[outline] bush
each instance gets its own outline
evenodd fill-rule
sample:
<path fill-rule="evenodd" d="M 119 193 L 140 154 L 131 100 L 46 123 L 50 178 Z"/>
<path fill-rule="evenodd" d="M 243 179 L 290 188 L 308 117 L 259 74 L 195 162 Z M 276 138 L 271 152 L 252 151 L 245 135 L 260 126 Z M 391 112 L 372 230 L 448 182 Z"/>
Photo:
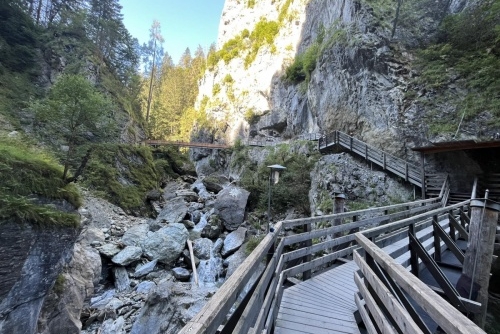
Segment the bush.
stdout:
<path fill-rule="evenodd" d="M 253 108 L 251 108 L 246 110 L 244 117 L 247 122 L 252 125 L 253 124 L 257 123 L 260 118 L 260 115 L 256 114 Z"/>
<path fill-rule="evenodd" d="M 320 52 L 320 46 L 318 43 L 314 43 L 306 49 L 306 51 L 296 57 L 294 61 L 286 70 L 285 75 L 285 79 L 289 82 L 296 84 L 301 82 L 305 80 L 305 81 L 309 82 L 311 74 L 315 69 Z"/>

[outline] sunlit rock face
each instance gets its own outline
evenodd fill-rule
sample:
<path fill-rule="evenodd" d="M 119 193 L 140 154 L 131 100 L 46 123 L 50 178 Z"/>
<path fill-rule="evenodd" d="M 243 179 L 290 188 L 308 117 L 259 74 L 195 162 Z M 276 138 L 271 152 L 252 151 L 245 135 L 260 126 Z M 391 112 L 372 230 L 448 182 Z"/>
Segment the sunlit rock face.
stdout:
<path fill-rule="evenodd" d="M 414 75 L 414 51 L 432 39 L 439 23 L 446 14 L 460 11 L 472 1 L 420 0 L 415 8 L 421 18 L 409 25 L 402 19 L 393 33 L 394 14 L 384 16 L 376 1 L 332 0 L 293 0 L 257 1 L 251 6 L 252 1 L 227 0 L 221 17 L 217 47 L 219 51 L 215 64 L 210 63 L 201 83 L 196 108 L 203 109 L 217 120 L 218 134 L 230 143 L 237 138 L 279 141 L 307 133 L 341 130 L 398 155 L 404 155 L 408 148 L 422 143 L 428 136 L 422 116 L 427 111 L 404 96 Z M 316 43 L 319 49 L 314 61 L 314 68 L 302 82 L 292 82 L 285 80 L 286 69 L 292 64 L 297 54 L 305 54 Z M 251 37 L 264 19 L 277 25 L 278 31 L 270 43 L 260 45 L 254 59 L 249 57 L 255 44 Z M 407 9 L 403 15 L 415 14 Z M 261 116 L 251 119 L 251 115 Z"/>

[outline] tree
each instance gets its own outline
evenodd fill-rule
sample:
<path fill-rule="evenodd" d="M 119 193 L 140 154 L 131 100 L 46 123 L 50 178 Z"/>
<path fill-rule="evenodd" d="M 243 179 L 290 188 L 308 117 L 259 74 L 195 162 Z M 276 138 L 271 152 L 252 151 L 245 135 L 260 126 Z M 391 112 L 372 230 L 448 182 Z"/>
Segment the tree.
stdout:
<path fill-rule="evenodd" d="M 68 148 L 63 161 L 64 166 L 63 179 L 72 181 L 75 177 L 68 179 L 69 168 L 78 148 L 90 142 L 103 142 L 114 133 L 113 129 L 114 123 L 112 119 L 113 109 L 111 102 L 92 85 L 87 79 L 80 75 L 62 75 L 51 88 L 47 97 L 32 107 L 36 113 L 36 120 L 38 124 L 44 126 L 44 131 L 49 131 L 54 136 L 62 138 Z"/>
<path fill-rule="evenodd" d="M 148 45 L 144 45 L 143 48 L 146 57 L 145 58 L 146 66 L 150 66 L 151 71 L 147 102 L 146 119 L 146 123 L 148 123 L 149 119 L 153 94 L 153 86 L 155 75 L 155 68 L 157 61 L 157 57 L 159 57 L 163 52 L 162 44 L 164 43 L 164 39 L 161 34 L 161 26 L 159 21 L 154 20 L 152 25 L 150 29 L 150 39 Z"/>

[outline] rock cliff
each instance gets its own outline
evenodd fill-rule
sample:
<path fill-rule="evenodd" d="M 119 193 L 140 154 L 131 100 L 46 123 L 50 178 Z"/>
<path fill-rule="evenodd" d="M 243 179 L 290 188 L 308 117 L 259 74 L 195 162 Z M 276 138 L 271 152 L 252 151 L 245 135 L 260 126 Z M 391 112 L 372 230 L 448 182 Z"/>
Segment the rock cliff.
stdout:
<path fill-rule="evenodd" d="M 34 333 L 42 305 L 57 277 L 63 264 L 68 261 L 75 241 L 78 235 L 79 230 L 75 228 L 46 227 L 42 229 L 28 224 L 22 225 L 15 222 L 2 222 L 2 227 L 0 231 L 0 276 L 2 280 L 0 287 L 0 333 Z"/>
<path fill-rule="evenodd" d="M 426 107 L 408 91 L 417 90 L 420 97 L 429 98 L 432 94 L 423 87 L 412 87 L 413 79 L 419 75 L 414 64 L 417 48 L 427 45 L 435 36 L 438 26 L 446 15 L 460 11 L 475 2 L 463 0 L 420 0 L 402 4 L 398 15 L 395 2 L 355 0 L 297 0 L 251 1 L 226 0 L 220 24 L 217 53 L 213 55 L 200 87 L 198 107 L 206 110 L 223 124 L 226 140 L 233 141 L 238 137 L 263 139 L 272 141 L 285 139 L 306 133 L 340 130 L 353 134 L 373 145 L 403 156 L 409 154 L 407 148 L 423 143 L 440 135 L 429 131 L 432 115 Z M 294 80 L 287 71 L 300 59 L 307 64 Z M 454 107 L 445 102 L 440 106 L 444 110 Z"/>

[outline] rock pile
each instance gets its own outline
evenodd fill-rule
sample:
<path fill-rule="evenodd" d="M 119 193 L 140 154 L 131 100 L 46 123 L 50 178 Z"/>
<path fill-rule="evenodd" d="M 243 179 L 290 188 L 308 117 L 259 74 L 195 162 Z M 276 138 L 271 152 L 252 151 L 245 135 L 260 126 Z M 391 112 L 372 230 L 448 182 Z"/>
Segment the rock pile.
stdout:
<path fill-rule="evenodd" d="M 86 193 L 86 201 L 81 213 L 86 219 L 85 226 L 75 247 L 71 264 L 65 268 L 58 291 L 53 291 L 52 304 L 45 307 L 43 333 L 65 332 L 72 333 L 89 333 L 175 333 L 199 311 L 209 297 L 214 294 L 226 276 L 228 267 L 234 267 L 241 263 L 241 254 L 235 254 L 245 241 L 247 229 L 239 226 L 243 223 L 248 192 L 235 186 L 222 189 L 217 195 L 207 190 L 201 181 L 190 183 L 178 181 L 167 185 L 162 196 L 152 203 L 158 214 L 155 220 L 128 216 L 117 207 Z M 199 285 L 194 284 L 192 263 L 187 244 L 188 239 L 193 243 L 194 264 L 198 267 Z"/>

